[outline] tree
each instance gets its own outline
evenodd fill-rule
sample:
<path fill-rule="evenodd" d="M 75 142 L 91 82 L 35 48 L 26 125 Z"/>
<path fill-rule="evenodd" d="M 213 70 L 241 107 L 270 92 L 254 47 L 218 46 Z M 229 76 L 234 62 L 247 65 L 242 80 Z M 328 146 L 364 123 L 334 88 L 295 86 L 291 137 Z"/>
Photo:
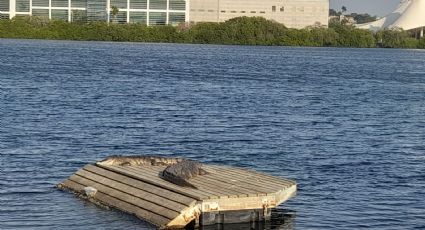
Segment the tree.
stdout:
<path fill-rule="evenodd" d="M 118 7 L 114 6 L 111 6 L 111 14 L 113 17 L 113 22 L 116 23 L 117 21 L 117 16 L 119 12 L 119 11 Z"/>
<path fill-rule="evenodd" d="M 362 14 L 355 13 L 351 13 L 349 16 L 353 17 L 357 24 L 361 24 L 370 22 L 375 21 L 377 20 L 377 16 L 372 16 L 366 13 Z"/>
<path fill-rule="evenodd" d="M 347 11 L 347 8 L 344 6 L 343 5 L 341 9 L 343 14 L 344 13 Z"/>
<path fill-rule="evenodd" d="M 340 13 L 333 9 L 330 9 L 329 12 L 329 16 L 339 16 L 340 14 Z"/>

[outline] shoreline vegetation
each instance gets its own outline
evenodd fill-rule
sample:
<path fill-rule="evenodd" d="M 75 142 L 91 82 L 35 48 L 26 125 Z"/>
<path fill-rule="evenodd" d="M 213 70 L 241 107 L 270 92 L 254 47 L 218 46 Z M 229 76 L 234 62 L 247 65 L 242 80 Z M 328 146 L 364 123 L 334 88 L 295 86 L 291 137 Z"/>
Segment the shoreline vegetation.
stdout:
<path fill-rule="evenodd" d="M 238 45 L 292 46 L 323 47 L 384 48 L 396 48 L 425 49 L 425 37 L 419 40 L 411 37 L 407 31 L 397 30 L 386 30 L 375 33 L 348 25 L 344 25 L 339 22 L 331 21 L 329 28 L 319 27 L 311 27 L 303 29 L 290 29 L 279 23 L 259 17 L 242 17 L 234 18 L 222 23 L 198 23 L 194 25 L 166 26 L 147 26 L 143 24 L 109 24 L 105 22 L 85 23 L 58 21 L 35 17 L 16 17 L 10 20 L 0 20 L 0 38 L 29 39 L 69 40 L 86 41 L 104 41 L 137 42 L 178 43 L 209 44 Z"/>

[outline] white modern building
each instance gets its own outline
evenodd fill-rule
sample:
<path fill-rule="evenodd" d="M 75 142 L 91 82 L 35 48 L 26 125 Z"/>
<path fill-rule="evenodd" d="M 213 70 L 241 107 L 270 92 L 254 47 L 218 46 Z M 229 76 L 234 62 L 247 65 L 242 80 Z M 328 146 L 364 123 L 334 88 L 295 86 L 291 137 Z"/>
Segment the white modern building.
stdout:
<path fill-rule="evenodd" d="M 178 24 L 184 22 L 222 22 L 235 17 L 246 16 L 259 16 L 282 23 L 288 27 L 293 28 L 303 28 L 309 26 L 328 26 L 329 0 L 0 0 L 0 17 L 5 18 L 12 18 L 16 16 L 22 16 L 29 15 L 69 21 L 86 20 L 90 21 L 97 20 L 113 21 L 120 23 L 143 23 L 151 25 Z M 119 8 L 118 13 L 113 14 L 112 8 Z"/>
<path fill-rule="evenodd" d="M 421 38 L 424 36 L 425 20 L 425 0 L 402 0 L 395 11 L 388 15 L 376 21 L 368 23 L 362 24 L 357 25 L 358 28 L 367 29 L 377 32 L 376 31 L 387 29 L 395 29 L 399 28 L 404 30 L 409 31 L 417 32 Z"/>
<path fill-rule="evenodd" d="M 329 0 L 191 0 L 190 7 L 190 21 L 195 22 L 207 21 L 210 22 L 222 22 L 235 17 L 246 16 L 257 16 L 276 21 L 285 25 L 291 28 L 304 28 L 308 26 L 328 26 L 329 14 Z"/>

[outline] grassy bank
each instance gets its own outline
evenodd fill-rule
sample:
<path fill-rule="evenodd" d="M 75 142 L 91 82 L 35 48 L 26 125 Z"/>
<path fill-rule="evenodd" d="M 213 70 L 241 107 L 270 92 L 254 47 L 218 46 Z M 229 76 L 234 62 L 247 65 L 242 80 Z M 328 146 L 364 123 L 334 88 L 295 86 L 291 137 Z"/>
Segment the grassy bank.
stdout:
<path fill-rule="evenodd" d="M 327 28 L 314 27 L 303 29 L 290 29 L 281 24 L 258 17 L 242 17 L 232 19 L 223 23 L 199 23 L 195 25 L 174 27 L 170 26 L 158 26 L 150 27 L 140 24 L 107 24 L 103 22 L 91 23 L 70 23 L 62 21 L 49 21 L 41 18 L 31 17 L 20 17 L 10 20 L 0 20 L 0 38 L 50 39 L 63 40 L 110 41 L 149 42 L 189 43 L 212 44 L 255 45 L 288 46 L 345 47 L 371 48 L 375 47 L 398 48 L 425 48 L 425 39 L 419 40 L 410 37 L 406 31 L 386 30 L 375 34 L 366 30 L 357 29 L 351 26 L 342 25 L 334 22 Z"/>

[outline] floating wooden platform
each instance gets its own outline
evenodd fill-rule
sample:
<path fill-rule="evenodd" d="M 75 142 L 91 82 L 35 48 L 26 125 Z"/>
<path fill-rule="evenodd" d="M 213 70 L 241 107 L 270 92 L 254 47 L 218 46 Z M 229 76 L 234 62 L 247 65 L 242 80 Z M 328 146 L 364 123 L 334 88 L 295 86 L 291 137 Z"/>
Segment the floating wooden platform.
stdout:
<path fill-rule="evenodd" d="M 87 165 L 58 186 L 63 189 L 68 189 L 87 198 L 91 201 L 115 208 L 134 215 L 161 228 L 183 228 L 190 223 L 198 225 L 208 225 L 218 223 L 229 223 L 258 221 L 266 219 L 270 216 L 270 209 L 275 207 L 284 202 L 296 194 L 297 186 L 295 181 L 275 177 L 254 171 L 239 168 L 211 165 L 202 166 L 209 174 L 190 179 L 190 183 L 198 188 L 182 187 L 161 179 L 158 175 L 164 170 L 166 166 L 123 166 L 103 165 L 98 163 Z"/>

